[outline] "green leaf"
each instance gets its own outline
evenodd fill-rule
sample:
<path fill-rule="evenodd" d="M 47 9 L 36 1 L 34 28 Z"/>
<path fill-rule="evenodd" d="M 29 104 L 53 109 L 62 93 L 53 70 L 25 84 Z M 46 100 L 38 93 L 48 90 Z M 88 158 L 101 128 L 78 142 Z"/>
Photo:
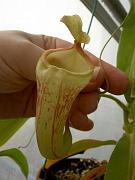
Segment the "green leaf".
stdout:
<path fill-rule="evenodd" d="M 135 4 L 135 0 L 129 0 L 130 5 L 133 6 Z"/>
<path fill-rule="evenodd" d="M 77 15 L 72 15 L 74 16 L 63 16 L 62 20 L 61 18 L 61 22 L 62 22 L 66 25 L 76 41 L 76 42 L 83 43 L 87 43 L 85 44 L 89 43 L 90 39 L 88 34 L 87 36 L 87 33 L 83 32 L 82 29 L 82 22 L 81 18 Z"/>
<path fill-rule="evenodd" d="M 20 118 L 16 119 L 1 119 L 0 122 L 0 146 L 1 146 L 7 142 L 14 134 L 22 125 L 26 122 L 27 118 Z"/>
<path fill-rule="evenodd" d="M 104 180 L 131 180 L 130 174 L 131 176 L 130 169 L 130 162 L 131 164 L 130 158 L 131 148 L 130 137 L 131 139 L 130 135 L 124 134 L 117 144 L 111 156 L 111 158 L 108 165 L 107 172 L 105 176 Z"/>
<path fill-rule="evenodd" d="M 105 145 L 115 145 L 116 143 L 116 141 L 112 140 L 108 140 L 104 141 L 91 139 L 84 139 L 86 140 L 81 140 L 77 142 L 74 143 L 71 148 L 69 152 L 70 155 L 79 153 L 79 152 L 87 150 L 87 149 L 99 147 Z"/>
<path fill-rule="evenodd" d="M 10 149 L 4 150 L 0 152 L 0 156 L 6 156 L 10 158 L 16 162 L 16 163 L 20 168 L 22 172 L 26 178 L 28 177 L 29 169 L 26 157 L 24 155 L 21 151 L 15 148 Z"/>
<path fill-rule="evenodd" d="M 130 10 L 127 16 L 124 21 L 123 25 L 123 29 L 120 40 L 117 57 L 117 67 L 123 71 L 127 74 L 129 78 L 131 83 L 131 87 L 130 87 L 128 92 L 125 95 L 127 101 L 130 102 L 135 96 L 135 3 L 131 3 L 132 5 Z"/>

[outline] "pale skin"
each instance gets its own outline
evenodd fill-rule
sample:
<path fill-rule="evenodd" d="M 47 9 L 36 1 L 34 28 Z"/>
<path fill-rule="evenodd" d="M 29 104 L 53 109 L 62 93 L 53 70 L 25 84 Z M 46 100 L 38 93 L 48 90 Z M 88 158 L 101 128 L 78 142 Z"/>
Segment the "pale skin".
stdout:
<path fill-rule="evenodd" d="M 68 42 L 58 38 L 40 35 L 35 35 L 19 31 L 0 31 L 0 119 L 6 118 L 29 117 L 34 117 L 36 114 L 36 99 L 37 95 L 36 82 L 36 77 L 35 70 L 37 62 L 39 58 L 44 51 L 49 49 L 62 48 L 67 47 L 72 45 Z M 107 91 L 113 94 L 119 95 L 125 93 L 129 86 L 129 82 L 127 76 L 122 72 L 116 68 L 109 64 L 102 60 L 102 65 L 96 79 L 93 79 L 91 83 L 80 93 L 73 105 L 71 111 L 69 115 L 71 124 L 74 128 L 85 131 L 90 130 L 93 126 L 93 122 L 86 116 L 96 110 L 99 100 L 99 88 L 101 87 L 106 90 L 105 80 L 106 78 L 108 82 L 108 86 Z M 99 65 L 99 59 L 90 53 L 88 51 L 87 53 L 93 65 Z"/>

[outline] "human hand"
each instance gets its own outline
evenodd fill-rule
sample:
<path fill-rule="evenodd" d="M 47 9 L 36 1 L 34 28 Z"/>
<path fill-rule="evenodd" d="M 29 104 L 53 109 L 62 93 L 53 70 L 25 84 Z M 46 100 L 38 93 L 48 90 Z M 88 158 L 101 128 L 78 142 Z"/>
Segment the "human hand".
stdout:
<path fill-rule="evenodd" d="M 0 118 L 8 118 L 27 117 L 31 117 L 35 116 L 36 110 L 36 99 L 37 95 L 36 88 L 36 80 L 35 71 L 37 62 L 44 50 L 53 49 L 63 47 L 68 47 L 71 43 L 56 38 L 40 35 L 34 35 L 26 33 L 19 31 L 1 31 L 0 34 L 0 90 Z M 98 89 L 101 87 L 106 89 L 105 85 L 104 72 L 105 70 L 105 75 L 108 80 L 109 86 L 108 91 L 113 94 L 121 94 L 125 93 L 128 88 L 129 83 L 126 75 L 117 69 L 105 62 L 103 62 L 104 71 L 101 66 L 101 68 L 99 73 L 96 79 L 91 82 L 79 95 L 73 105 L 70 114 L 70 120 L 73 127 L 82 130 L 87 130 L 92 129 L 93 125 L 92 121 L 88 119 L 87 114 L 95 111 L 98 105 L 99 98 L 99 94 Z M 93 54 L 88 53 L 93 64 L 98 66 L 99 59 L 92 55 Z"/>

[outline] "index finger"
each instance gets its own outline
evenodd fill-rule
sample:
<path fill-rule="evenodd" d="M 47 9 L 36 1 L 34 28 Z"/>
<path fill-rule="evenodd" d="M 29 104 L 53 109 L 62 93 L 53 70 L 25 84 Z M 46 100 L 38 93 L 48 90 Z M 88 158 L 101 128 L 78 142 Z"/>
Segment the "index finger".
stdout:
<path fill-rule="evenodd" d="M 111 93 L 114 94 L 118 95 L 123 94 L 128 90 L 129 86 L 129 81 L 127 75 L 123 72 L 121 71 L 117 68 L 111 65 L 104 61 L 102 61 L 100 68 L 101 68 L 95 80 L 89 83 L 83 91 L 84 92 L 89 92 L 97 90 L 98 88 L 102 88 L 102 89 L 106 90 Z M 99 63 L 100 59 L 99 59 L 93 55 L 87 52 L 87 53 L 90 58 L 90 60 L 95 66 L 99 66 Z M 107 79 L 108 86 L 106 85 L 106 81 Z"/>

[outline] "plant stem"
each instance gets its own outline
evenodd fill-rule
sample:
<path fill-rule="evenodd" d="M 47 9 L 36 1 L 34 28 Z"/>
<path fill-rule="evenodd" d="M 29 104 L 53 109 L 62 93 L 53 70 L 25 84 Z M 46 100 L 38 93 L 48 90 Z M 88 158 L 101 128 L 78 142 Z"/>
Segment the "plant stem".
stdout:
<path fill-rule="evenodd" d="M 124 124 L 123 129 L 128 133 L 130 133 L 131 129 L 130 124 L 128 120 L 129 116 L 129 112 L 128 108 L 124 103 L 114 96 L 109 94 L 102 94 L 99 96 L 104 97 L 110 99 L 116 102 L 123 111 L 124 120 Z"/>
<path fill-rule="evenodd" d="M 99 58 L 101 60 L 102 55 L 105 48 L 114 35 L 122 26 L 123 25 L 123 21 L 122 24 L 114 30 L 114 31 L 111 35 L 110 37 L 104 45 L 101 51 Z"/>
<path fill-rule="evenodd" d="M 108 79 L 106 75 L 106 72 L 103 65 L 101 58 L 106 46 L 107 46 L 107 45 L 116 32 L 122 27 L 123 23 L 122 21 L 122 23 L 119 27 L 115 29 L 113 33 L 112 33 L 110 37 L 104 45 L 100 53 L 99 60 L 100 65 L 102 68 L 105 75 L 106 89 L 106 90 L 101 93 L 106 93 L 107 92 L 109 88 L 109 84 Z"/>
<path fill-rule="evenodd" d="M 135 180 L 135 123 L 133 123 L 133 131 L 131 145 L 131 162 L 130 167 L 132 174 L 131 180 Z"/>
<path fill-rule="evenodd" d="M 126 105 L 124 103 L 114 96 L 109 94 L 102 94 L 99 96 L 104 97 L 110 99 L 111 99 L 117 103 L 123 110 L 124 111 L 128 111 L 128 109 Z"/>

